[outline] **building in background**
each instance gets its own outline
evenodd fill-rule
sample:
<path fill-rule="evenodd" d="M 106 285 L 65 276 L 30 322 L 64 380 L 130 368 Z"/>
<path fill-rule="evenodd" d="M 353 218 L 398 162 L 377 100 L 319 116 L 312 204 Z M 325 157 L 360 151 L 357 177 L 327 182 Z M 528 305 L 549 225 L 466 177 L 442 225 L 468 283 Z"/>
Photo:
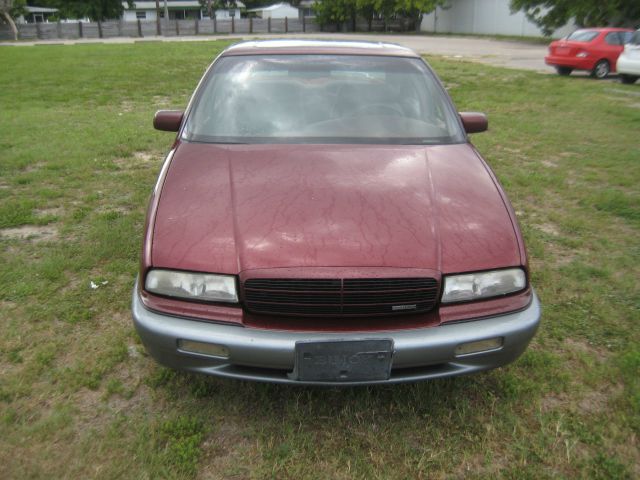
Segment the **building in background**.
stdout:
<path fill-rule="evenodd" d="M 298 3 L 299 18 L 302 19 L 302 17 L 315 17 L 315 13 L 313 5 L 318 1 L 322 0 L 301 0 L 299 4 Z"/>
<path fill-rule="evenodd" d="M 204 19 L 209 18 L 207 8 L 203 8 L 198 0 L 168 0 L 167 4 L 170 20 L 197 19 Z M 151 20 L 156 21 L 156 4 L 155 0 L 149 1 L 135 1 L 130 8 L 128 2 L 123 2 L 124 11 L 122 18 L 124 21 Z M 221 20 L 228 19 L 232 17 L 239 19 L 241 14 L 241 9 L 245 7 L 241 1 L 236 1 L 236 9 L 219 9 L 215 11 L 216 18 Z M 160 0 L 160 17 L 164 19 L 164 0 Z"/>
<path fill-rule="evenodd" d="M 539 27 L 534 23 L 528 20 L 524 12 L 520 11 L 512 13 L 510 9 L 510 0 L 448 0 L 446 7 L 437 7 L 435 11 L 423 17 L 420 31 L 438 33 L 472 34 L 527 36 L 540 37 L 544 36 Z M 562 37 L 574 31 L 576 26 L 571 24 L 555 31 L 552 37 Z"/>
<path fill-rule="evenodd" d="M 59 10 L 55 8 L 49 8 L 34 6 L 25 6 L 26 13 L 17 17 L 16 22 L 20 24 L 31 23 L 44 23 L 48 22 L 50 17 L 54 16 Z"/>
<path fill-rule="evenodd" d="M 246 10 L 248 15 L 264 19 L 272 18 L 272 19 L 295 18 L 299 18 L 298 8 L 292 6 L 288 3 L 279 3 L 273 5 Z"/>

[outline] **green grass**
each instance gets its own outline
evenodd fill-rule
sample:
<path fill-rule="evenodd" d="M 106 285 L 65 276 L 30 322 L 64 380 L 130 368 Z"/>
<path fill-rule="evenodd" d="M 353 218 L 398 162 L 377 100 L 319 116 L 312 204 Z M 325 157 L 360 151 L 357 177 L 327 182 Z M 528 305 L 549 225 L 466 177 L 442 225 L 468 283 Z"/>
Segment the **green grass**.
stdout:
<path fill-rule="evenodd" d="M 346 389 L 315 389 L 244 383 L 173 372 L 157 365 L 144 353 L 130 320 L 129 297 L 136 270 L 146 201 L 172 137 L 152 130 L 150 121 L 156 108 L 183 108 L 200 75 L 226 43 L 160 43 L 0 48 L 0 175 L 0 478 L 511 478 L 638 478 L 640 474 L 640 292 L 640 152 L 636 135 L 640 129 L 639 87 L 523 72 L 431 58 L 460 110 L 488 112 L 491 130 L 472 139 L 497 173 L 516 209 L 530 250 L 533 281 L 544 306 L 543 325 L 527 353 L 511 366 L 476 376 L 389 387 Z"/>

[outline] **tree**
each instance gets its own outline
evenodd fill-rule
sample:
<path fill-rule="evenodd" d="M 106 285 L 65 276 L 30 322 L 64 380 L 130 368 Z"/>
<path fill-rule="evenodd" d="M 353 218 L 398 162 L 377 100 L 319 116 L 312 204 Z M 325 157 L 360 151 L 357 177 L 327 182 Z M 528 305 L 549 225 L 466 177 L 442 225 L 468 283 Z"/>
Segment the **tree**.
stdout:
<path fill-rule="evenodd" d="M 443 7 L 447 0 L 396 0 L 395 11 L 413 20 L 415 30 L 419 32 L 422 19 L 425 13 L 430 13 L 435 10 L 439 6 Z"/>
<path fill-rule="evenodd" d="M 432 12 L 438 6 L 443 6 L 447 0 L 322 0 L 314 4 L 314 8 L 318 22 L 322 25 L 329 23 L 334 23 L 338 26 L 350 19 L 353 25 L 358 15 L 366 19 L 369 24 L 369 30 L 371 30 L 371 22 L 374 16 L 383 17 L 386 23 L 394 17 L 407 18 L 412 20 L 417 31 L 419 29 L 423 14 Z"/>
<path fill-rule="evenodd" d="M 200 5 L 204 8 L 206 8 L 209 16 L 209 18 L 215 18 L 217 10 L 221 10 L 228 9 L 234 10 L 237 8 L 237 4 L 235 0 L 199 0 Z"/>
<path fill-rule="evenodd" d="M 572 19 L 577 25 L 587 27 L 613 25 L 627 25 L 636 26 L 636 22 L 640 22 L 640 2 L 636 0 L 511 0 L 511 11 L 524 11 L 527 17 L 541 28 L 545 35 L 551 35 L 553 31 L 565 25 Z"/>
<path fill-rule="evenodd" d="M 367 20 L 368 27 L 368 31 L 372 31 L 372 24 L 373 18 L 376 12 L 376 0 L 356 0 L 356 7 L 359 14 Z"/>
<path fill-rule="evenodd" d="M 355 21 L 357 10 L 356 0 L 322 0 L 313 4 L 314 12 L 315 10 L 317 20 L 320 25 L 324 25 L 334 23 L 339 31 L 342 24 L 348 20 Z"/>
<path fill-rule="evenodd" d="M 5 22 L 9 24 L 13 34 L 14 40 L 18 40 L 18 31 L 15 23 L 13 18 L 25 13 L 24 7 L 26 2 L 23 0 L 0 0 L 0 16 Z"/>

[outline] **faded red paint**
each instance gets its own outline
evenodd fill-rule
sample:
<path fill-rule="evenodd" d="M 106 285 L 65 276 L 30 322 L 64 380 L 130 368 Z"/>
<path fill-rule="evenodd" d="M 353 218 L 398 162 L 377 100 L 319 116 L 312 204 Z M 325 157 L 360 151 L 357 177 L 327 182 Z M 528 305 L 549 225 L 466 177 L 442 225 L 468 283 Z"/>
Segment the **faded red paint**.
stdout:
<path fill-rule="evenodd" d="M 484 164 L 468 145 L 424 147 L 415 146 L 269 145 L 220 145 L 182 143 L 178 147 L 169 168 L 159 203 L 153 238 L 152 264 L 157 267 L 234 274 L 253 269 L 330 266 L 341 267 L 389 267 L 434 269 L 445 274 L 520 265 L 520 254 L 511 218 L 495 185 Z"/>
<path fill-rule="evenodd" d="M 156 267 L 237 275 L 240 281 L 251 278 L 433 277 L 440 281 L 443 275 L 527 265 L 526 251 L 513 211 L 493 173 L 470 143 L 438 146 L 384 145 L 228 145 L 189 143 L 175 140 L 173 155 L 168 156 L 151 199 L 148 212 L 141 265 L 142 286 L 147 269 Z M 176 315 L 268 329 L 319 331 L 357 331 L 416 328 L 524 309 L 531 301 L 531 289 L 501 298 L 456 305 L 440 306 L 427 314 L 394 316 L 390 318 L 311 319 L 279 318 L 245 312 L 240 306 L 218 305 L 170 299 L 139 290 L 146 307 Z M 224 55 L 269 54 L 273 53 L 380 54 L 368 48 L 326 46 L 312 51 L 307 47 L 259 47 L 248 45 L 227 50 Z M 415 56 L 410 50 L 386 48 L 384 55 Z"/>
<path fill-rule="evenodd" d="M 299 145 L 218 145 L 179 143 L 166 173 L 153 228 L 153 242 L 147 266 L 263 277 L 262 269 L 283 269 L 281 276 L 314 278 L 342 274 L 337 268 L 323 270 L 315 267 L 339 267 L 350 272 L 349 276 L 422 276 L 427 268 L 436 279 L 445 274 L 523 265 L 527 261 L 520 249 L 521 240 L 513 218 L 489 169 L 470 145 L 429 146 Z M 228 310 L 173 300 L 157 299 L 151 307 L 197 317 L 243 323 L 242 315 L 229 315 Z M 440 321 L 426 314 L 418 319 L 421 325 Z M 460 311 L 470 308 L 459 305 L 451 320 L 462 319 Z M 406 318 L 400 324 L 414 327 L 416 319 Z M 320 321 L 314 320 L 313 327 L 318 329 Z M 367 274 L 357 275 L 365 267 Z"/>

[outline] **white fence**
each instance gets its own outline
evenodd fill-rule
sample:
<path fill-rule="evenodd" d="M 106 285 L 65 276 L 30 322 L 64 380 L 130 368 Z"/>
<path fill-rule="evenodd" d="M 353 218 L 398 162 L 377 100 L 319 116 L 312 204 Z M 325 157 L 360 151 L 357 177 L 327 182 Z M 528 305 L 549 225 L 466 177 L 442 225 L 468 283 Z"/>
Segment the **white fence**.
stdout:
<path fill-rule="evenodd" d="M 35 40 L 128 37 L 147 37 L 159 35 L 169 36 L 227 34 L 234 33 L 292 33 L 321 31 L 321 27 L 316 22 L 314 17 L 306 17 L 301 19 L 297 18 L 271 19 L 229 19 L 219 20 L 213 19 L 197 20 L 199 19 L 161 21 L 159 33 L 157 23 L 153 21 L 138 21 L 134 22 L 116 21 L 95 22 L 18 24 L 18 39 L 23 40 Z M 13 36 L 8 25 L 0 25 L 0 40 L 12 40 Z"/>

